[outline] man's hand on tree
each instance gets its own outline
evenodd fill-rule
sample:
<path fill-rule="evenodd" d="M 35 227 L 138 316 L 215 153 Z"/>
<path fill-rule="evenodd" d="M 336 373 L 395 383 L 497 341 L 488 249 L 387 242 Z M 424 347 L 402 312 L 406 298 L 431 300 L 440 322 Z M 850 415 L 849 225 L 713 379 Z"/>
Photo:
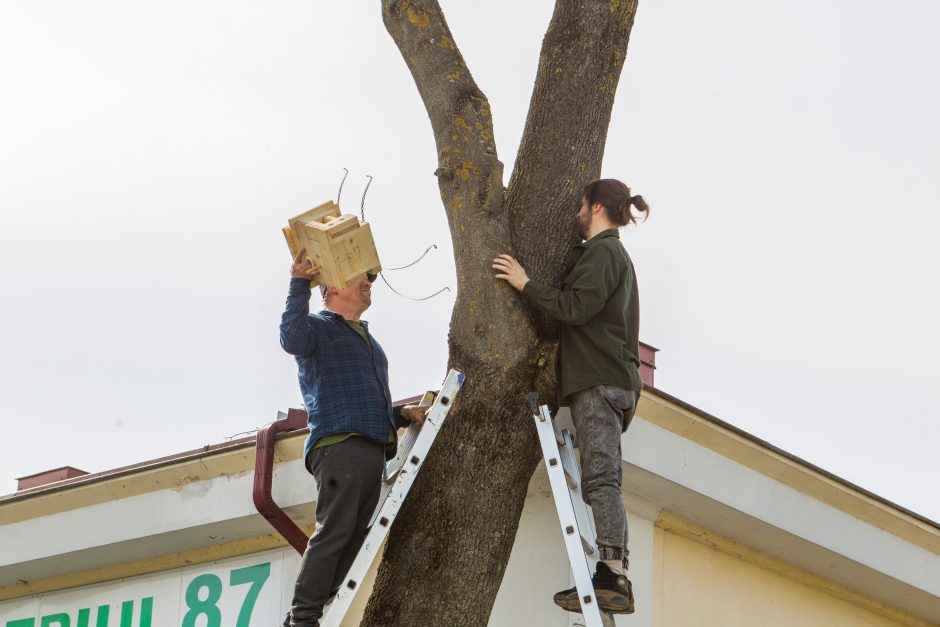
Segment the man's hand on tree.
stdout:
<path fill-rule="evenodd" d="M 529 280 L 527 274 L 520 264 L 511 256 L 507 254 L 500 254 L 493 262 L 492 267 L 499 272 L 494 278 L 506 280 L 514 289 L 521 292 Z"/>
<path fill-rule="evenodd" d="M 416 423 L 420 424 L 424 422 L 426 416 L 430 409 L 430 406 L 406 405 L 401 407 L 400 413 L 402 418 L 410 422 Z"/>
<path fill-rule="evenodd" d="M 314 268 L 310 260 L 304 258 L 305 249 L 301 248 L 293 259 L 291 270 L 291 277 L 312 280 L 319 274 L 319 268 Z"/>

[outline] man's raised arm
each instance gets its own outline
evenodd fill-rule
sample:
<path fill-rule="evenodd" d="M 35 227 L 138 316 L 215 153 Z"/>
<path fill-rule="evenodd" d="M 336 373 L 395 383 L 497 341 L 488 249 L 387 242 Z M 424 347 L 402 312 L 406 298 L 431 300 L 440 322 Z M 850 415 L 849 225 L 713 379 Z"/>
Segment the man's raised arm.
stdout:
<path fill-rule="evenodd" d="M 309 260 L 303 260 L 305 250 L 301 249 L 294 258 L 291 268 L 291 278 L 286 307 L 281 319 L 280 330 L 280 342 L 283 349 L 290 354 L 298 356 L 309 356 L 313 352 L 316 342 L 316 332 L 308 317 L 311 292 L 310 281 L 318 275 L 318 270 L 313 268 Z"/>

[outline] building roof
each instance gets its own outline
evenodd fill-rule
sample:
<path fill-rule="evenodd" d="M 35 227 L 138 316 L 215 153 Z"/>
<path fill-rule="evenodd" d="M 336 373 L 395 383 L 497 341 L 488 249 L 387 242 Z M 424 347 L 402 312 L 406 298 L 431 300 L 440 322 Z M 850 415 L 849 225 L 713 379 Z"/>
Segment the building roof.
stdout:
<path fill-rule="evenodd" d="M 255 447 L 255 436 L 247 436 L 220 443 L 207 445 L 202 447 L 122 467 L 74 477 L 22 490 L 0 497 L 0 506 L 42 494 L 47 494 L 159 468 L 202 457 L 239 449 Z M 643 391 L 644 395 L 653 395 L 684 409 L 698 417 L 800 466 L 894 510 L 903 515 L 917 520 L 940 531 L 940 523 L 895 503 L 780 448 L 655 387 L 646 386 Z M 418 401 L 420 395 L 395 401 L 396 406 Z"/>

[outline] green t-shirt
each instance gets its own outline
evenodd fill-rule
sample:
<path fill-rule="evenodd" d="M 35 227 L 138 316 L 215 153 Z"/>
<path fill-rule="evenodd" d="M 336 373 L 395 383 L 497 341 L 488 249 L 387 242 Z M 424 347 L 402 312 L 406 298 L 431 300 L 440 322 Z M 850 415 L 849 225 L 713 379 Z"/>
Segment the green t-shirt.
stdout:
<path fill-rule="evenodd" d="M 323 437 L 317 440 L 313 447 L 314 449 L 339 443 L 351 437 L 360 435 L 356 433 L 338 433 Z M 345 320 L 348 326 L 360 335 L 372 351 L 372 343 L 363 325 L 359 321 Z M 389 427 L 388 443 L 395 443 L 396 433 L 392 427 Z"/>

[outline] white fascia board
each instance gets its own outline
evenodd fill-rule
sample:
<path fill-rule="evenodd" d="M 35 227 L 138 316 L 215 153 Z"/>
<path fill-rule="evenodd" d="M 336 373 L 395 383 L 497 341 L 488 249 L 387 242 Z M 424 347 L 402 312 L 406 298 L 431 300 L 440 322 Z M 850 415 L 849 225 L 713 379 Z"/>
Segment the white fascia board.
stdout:
<path fill-rule="evenodd" d="M 275 530 L 256 511 L 252 498 L 254 472 L 246 472 L 214 478 L 0 526 L 0 586 L 10 585 L 19 580 L 30 580 L 139 559 L 270 533 Z M 272 491 L 275 502 L 283 508 L 289 508 L 293 519 L 300 525 L 312 525 L 316 488 L 312 476 L 307 472 L 301 459 L 276 464 Z"/>
<path fill-rule="evenodd" d="M 853 516 L 685 438 L 637 417 L 622 441 L 623 459 L 629 466 L 624 475 L 624 489 L 661 505 L 665 509 L 728 538 L 899 608 L 940 621 L 940 556 Z"/>

